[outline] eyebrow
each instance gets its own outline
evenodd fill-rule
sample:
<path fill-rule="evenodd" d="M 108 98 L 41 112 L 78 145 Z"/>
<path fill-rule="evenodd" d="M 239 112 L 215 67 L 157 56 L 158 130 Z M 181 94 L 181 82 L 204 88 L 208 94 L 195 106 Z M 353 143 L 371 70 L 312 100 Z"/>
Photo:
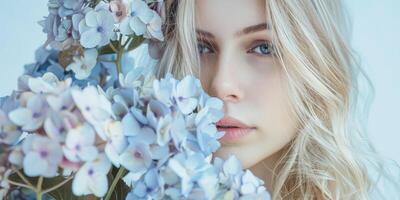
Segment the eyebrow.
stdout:
<path fill-rule="evenodd" d="M 236 38 L 237 37 L 252 33 L 265 30 L 270 30 L 270 25 L 267 23 L 262 23 L 250 26 L 249 26 L 235 33 Z M 197 34 L 198 34 L 202 37 L 215 38 L 213 34 L 209 32 L 200 29 L 196 29 Z"/>

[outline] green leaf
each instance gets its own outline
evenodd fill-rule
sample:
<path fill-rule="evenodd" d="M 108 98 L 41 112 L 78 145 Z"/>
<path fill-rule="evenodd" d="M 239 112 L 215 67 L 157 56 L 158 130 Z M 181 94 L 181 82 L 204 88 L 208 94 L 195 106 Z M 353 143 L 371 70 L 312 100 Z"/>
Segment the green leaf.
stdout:
<path fill-rule="evenodd" d="M 128 46 L 127 51 L 130 51 L 136 48 L 142 44 L 145 39 L 144 37 L 140 36 L 134 36 Z"/>

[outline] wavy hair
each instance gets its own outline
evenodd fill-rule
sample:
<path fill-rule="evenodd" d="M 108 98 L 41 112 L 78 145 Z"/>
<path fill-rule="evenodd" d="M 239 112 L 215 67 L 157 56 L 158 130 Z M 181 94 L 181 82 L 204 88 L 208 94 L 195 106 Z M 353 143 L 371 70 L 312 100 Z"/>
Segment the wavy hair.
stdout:
<path fill-rule="evenodd" d="M 373 92 L 373 87 L 368 77 L 362 69 L 357 55 L 350 46 L 351 24 L 342 1 L 338 0 L 267 0 L 265 9 L 271 28 L 276 55 L 275 59 L 279 62 L 288 85 L 288 95 L 294 112 L 301 128 L 297 135 L 284 149 L 284 153 L 273 170 L 273 191 L 270 191 L 274 200 L 285 199 L 350 199 L 354 200 L 384 198 L 383 192 L 372 192 L 376 187 L 377 182 L 372 175 L 376 172 L 382 177 L 386 177 L 395 188 L 398 183 L 389 178 L 385 168 L 384 160 L 380 158 L 367 136 L 367 132 L 363 123 L 368 118 L 361 118 L 368 115 L 368 109 Z M 189 74 L 197 75 L 200 64 L 197 49 L 197 40 L 195 32 L 195 0 L 175 0 L 167 2 L 166 11 L 167 15 L 166 24 L 164 30 L 166 41 L 160 61 L 156 71 L 157 77 L 161 77 L 170 72 L 179 78 Z M 367 92 L 364 100 L 365 104 L 361 104 L 358 97 L 362 96 L 360 82 L 364 80 L 363 86 Z"/>

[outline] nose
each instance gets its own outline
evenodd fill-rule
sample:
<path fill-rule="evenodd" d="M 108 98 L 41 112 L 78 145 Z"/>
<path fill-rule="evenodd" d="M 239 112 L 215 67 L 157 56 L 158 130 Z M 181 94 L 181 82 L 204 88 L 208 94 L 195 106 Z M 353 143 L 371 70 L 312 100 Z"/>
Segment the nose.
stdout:
<path fill-rule="evenodd" d="M 235 103 L 239 102 L 243 97 L 243 92 L 240 87 L 240 76 L 239 78 L 240 71 L 238 68 L 239 62 L 233 54 L 226 53 L 220 54 L 214 67 L 214 72 L 209 79 L 209 86 L 208 91 L 209 95 L 220 98 L 226 103 L 228 102 Z"/>

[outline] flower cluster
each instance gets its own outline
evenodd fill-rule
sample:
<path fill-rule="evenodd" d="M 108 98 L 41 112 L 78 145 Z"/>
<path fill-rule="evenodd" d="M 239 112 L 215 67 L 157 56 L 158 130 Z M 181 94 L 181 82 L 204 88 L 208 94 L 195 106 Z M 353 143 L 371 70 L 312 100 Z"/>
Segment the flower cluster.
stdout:
<path fill-rule="evenodd" d="M 96 4 L 94 0 L 49 0 L 48 6 L 49 14 L 44 20 L 40 21 L 40 24 L 43 28 L 43 32 L 47 33 L 48 39 L 46 43 L 56 49 L 62 50 L 67 49 L 71 46 L 79 43 L 85 48 L 101 47 L 109 44 L 111 40 L 117 40 L 117 34 L 121 34 L 127 36 L 134 34 L 137 36 L 143 36 L 147 38 L 154 38 L 159 40 L 163 40 L 162 30 L 161 32 L 162 19 L 158 12 L 150 8 L 147 2 L 142 0 L 112 0 L 109 2 L 100 1 Z M 157 2 L 162 4 L 162 1 Z"/>
<path fill-rule="evenodd" d="M 202 88 L 199 80 L 190 75 L 178 80 L 168 73 L 164 78 L 156 79 L 153 73 L 153 68 L 145 63 L 136 63 L 127 54 L 141 44 L 146 37 L 149 46 L 164 39 L 161 30 L 164 16 L 162 0 L 49 0 L 49 15 L 40 23 L 48 35 L 47 43 L 35 52 L 36 62 L 25 66 L 25 71 L 18 81 L 18 89 L 9 96 L 0 98 L 0 198 L 12 195 L 22 198 L 26 190 L 32 191 L 39 200 L 44 195 L 52 196 L 60 188 L 70 182 L 69 188 L 74 196 L 89 196 L 109 200 L 118 186 L 126 189 L 122 195 L 128 200 L 141 199 L 271 199 L 262 182 L 248 170 L 243 170 L 239 161 L 233 155 L 225 161 L 212 155 L 220 148 L 219 139 L 224 135 L 216 127 L 216 123 L 223 118 L 223 102 L 219 99 L 208 95 Z M 55 184 L 43 184 L 49 181 Z"/>
<path fill-rule="evenodd" d="M 62 175 L 73 177 L 72 190 L 76 196 L 93 194 L 102 198 L 107 192 L 109 187 L 107 176 L 112 166 L 129 171 L 122 179 L 132 189 L 126 199 L 138 199 L 149 198 L 156 199 L 171 198 L 212 199 L 232 196 L 232 198 L 245 198 L 256 195 L 268 195 L 262 185 L 262 181 L 253 176 L 249 171 L 243 172 L 238 161 L 232 158 L 225 162 L 219 159 L 214 165 L 211 161 L 212 154 L 220 147 L 218 140 L 224 134 L 217 131 L 215 123 L 223 117 L 221 100 L 207 95 L 202 89 L 198 79 L 188 76 L 179 81 L 173 78 L 171 74 L 160 80 L 146 79 L 143 68 L 136 68 L 120 79 L 122 86 L 117 88 L 110 87 L 106 92 L 91 85 L 83 89 L 71 86 L 71 78 L 60 82 L 54 74 L 48 72 L 39 78 L 28 77 L 24 78 L 18 96 L 5 98 L 1 106 L 1 145 L 5 146 L 8 162 L 17 168 L 22 168 L 25 175 L 32 177 L 41 177 L 50 178 Z M 151 90 L 142 90 L 149 81 L 153 83 Z M 24 131 L 28 135 L 19 143 L 17 143 Z M 10 169 L 3 168 L 3 173 L 5 177 L 10 173 Z"/>
<path fill-rule="evenodd" d="M 60 52 L 53 49 L 49 50 L 43 47 L 41 47 L 36 50 L 35 55 L 36 61 L 33 63 L 25 65 L 25 69 L 24 74 L 34 77 L 40 77 L 49 72 L 53 73 L 60 80 L 64 80 L 70 78 L 72 79 L 72 85 L 83 87 L 90 85 L 98 85 L 104 89 L 118 85 L 118 78 L 116 66 L 116 54 L 97 55 L 100 53 L 93 49 L 89 49 L 83 50 L 82 48 L 77 50 L 71 49 L 67 52 Z M 120 73 L 127 74 L 132 69 L 136 62 L 133 54 L 134 50 L 132 52 L 124 53 L 120 60 L 122 68 Z M 70 57 L 75 61 L 66 66 L 64 65 L 65 61 L 64 60 L 66 56 L 62 54 L 70 54 L 74 51 L 80 51 L 83 53 L 83 57 L 79 56 Z"/>
<path fill-rule="evenodd" d="M 16 169 L 22 168 L 24 174 L 30 177 L 44 177 L 49 178 L 59 176 L 62 172 L 66 175 L 74 173 L 76 181 L 86 178 L 87 174 L 78 173 L 86 166 L 92 163 L 101 163 L 104 170 L 97 173 L 98 177 L 106 177 L 111 164 L 104 154 L 103 148 L 96 143 L 97 135 L 104 132 L 100 125 L 112 121 L 112 115 L 110 104 L 104 95 L 100 93 L 96 87 L 90 86 L 83 89 L 71 86 L 72 78 L 61 81 L 53 74 L 49 72 L 40 77 L 35 78 L 24 75 L 20 85 L 22 86 L 15 96 L 8 97 L 3 100 L 1 108 L 2 119 L 1 123 L 0 142 L 4 149 L 3 154 L 8 156 L 7 163 L 11 164 Z M 107 190 L 107 185 L 103 188 L 94 189 L 90 192 L 102 197 Z M 83 96 L 91 101 L 90 106 L 81 100 Z M 91 113 L 97 113 L 94 118 Z"/>
<path fill-rule="evenodd" d="M 49 15 L 45 19 L 39 22 L 47 36 L 47 41 L 36 53 L 37 63 L 28 66 L 27 71 L 31 74 L 43 74 L 47 69 L 56 74 L 60 78 L 67 74 L 75 79 L 81 80 L 83 86 L 89 79 L 91 83 L 100 84 L 98 79 L 108 79 L 113 73 L 103 67 L 97 67 L 102 59 L 101 56 L 106 52 L 110 56 L 124 53 L 123 50 L 131 50 L 137 46 L 137 40 L 145 39 L 150 44 L 155 44 L 164 40 L 162 32 L 162 22 L 164 21 L 160 15 L 163 1 L 149 2 L 142 0 L 113 0 L 109 1 L 81 0 L 48 0 Z M 156 46 L 152 45 L 152 52 L 156 52 Z M 51 50 L 46 49 L 51 46 Z M 50 63 L 46 62 L 50 59 Z"/>

